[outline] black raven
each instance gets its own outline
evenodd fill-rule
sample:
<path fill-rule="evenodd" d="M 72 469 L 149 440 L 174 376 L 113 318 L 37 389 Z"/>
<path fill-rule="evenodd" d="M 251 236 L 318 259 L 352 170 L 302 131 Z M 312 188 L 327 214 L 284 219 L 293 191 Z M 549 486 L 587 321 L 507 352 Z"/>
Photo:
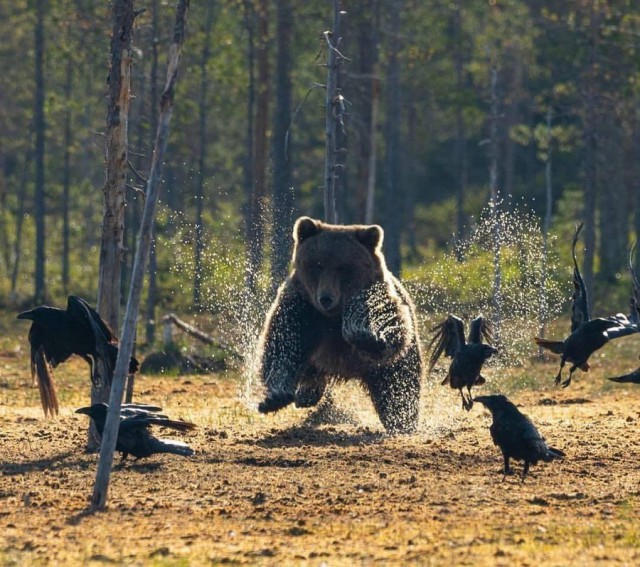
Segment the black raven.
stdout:
<path fill-rule="evenodd" d="M 504 459 L 504 477 L 513 472 L 508 461 L 512 459 L 525 461 L 521 477 L 523 482 L 528 473 L 530 465 L 534 465 L 541 460 L 547 462 L 564 457 L 565 453 L 557 449 L 549 447 L 530 419 L 519 411 L 504 395 L 488 395 L 476 397 L 474 401 L 481 403 L 492 413 L 493 420 L 490 431 L 494 444 L 500 448 Z"/>
<path fill-rule="evenodd" d="M 586 372 L 590 369 L 588 361 L 591 354 L 602 347 L 610 340 L 639 332 L 640 328 L 637 321 L 638 314 L 634 312 L 628 317 L 620 313 L 607 318 L 590 319 L 586 288 L 578 267 L 575 250 L 579 234 L 583 226 L 581 223 L 576 229 L 572 245 L 572 251 L 574 266 L 573 280 L 574 284 L 574 291 L 572 295 L 572 303 L 571 334 L 563 341 L 555 341 L 536 337 L 535 342 L 540 346 L 556 354 L 561 354 L 560 368 L 555 380 L 555 384 L 560 385 L 562 378 L 562 371 L 567 361 L 572 363 L 568 377 L 561 385 L 566 388 L 571 382 L 573 373 L 578 368 Z"/>
<path fill-rule="evenodd" d="M 170 453 L 185 456 L 191 456 L 194 452 L 185 442 L 155 438 L 150 431 L 150 425 L 156 425 L 182 431 L 192 430 L 197 426 L 192 423 L 179 420 L 171 420 L 165 415 L 158 412 L 163 408 L 136 404 L 123 404 L 120 415 L 120 422 L 116 446 L 116 450 L 122 453 L 122 462 L 130 454 L 137 459 L 143 458 L 158 453 Z M 108 405 L 104 403 L 96 403 L 91 406 L 79 408 L 75 412 L 90 416 L 94 421 L 99 434 L 103 434 L 108 409 Z"/>
<path fill-rule="evenodd" d="M 99 385 L 101 375 L 110 382 L 118 351 L 117 339 L 113 332 L 96 311 L 83 299 L 73 295 L 68 297 L 67 310 L 43 305 L 21 313 L 16 318 L 33 321 L 28 335 L 31 351 L 31 367 L 32 377 L 37 377 L 44 414 L 58 414 L 59 407 L 52 368 L 56 367 L 74 354 L 81 356 L 90 366 L 90 376 L 93 383 Z M 134 374 L 139 368 L 139 362 L 132 356 L 129 366 L 129 372 Z"/>
<path fill-rule="evenodd" d="M 640 384 L 640 367 L 634 371 L 628 374 L 616 377 L 607 378 L 610 380 L 619 383 L 629 383 Z"/>
<path fill-rule="evenodd" d="M 480 373 L 483 365 L 497 350 L 489 344 L 483 344 L 482 339 L 492 342 L 492 331 L 490 321 L 480 315 L 471 322 L 467 341 L 465 343 L 463 320 L 453 315 L 449 315 L 446 320 L 432 329 L 435 333 L 428 347 L 433 349 L 430 359 L 430 371 L 442 355 L 452 358 L 447 375 L 441 384 L 450 384 L 451 388 L 459 389 L 462 399 L 462 409 L 471 410 L 473 403 L 470 393 L 472 386 L 485 384 L 486 380 Z M 463 387 L 467 387 L 468 397 L 463 394 Z"/>

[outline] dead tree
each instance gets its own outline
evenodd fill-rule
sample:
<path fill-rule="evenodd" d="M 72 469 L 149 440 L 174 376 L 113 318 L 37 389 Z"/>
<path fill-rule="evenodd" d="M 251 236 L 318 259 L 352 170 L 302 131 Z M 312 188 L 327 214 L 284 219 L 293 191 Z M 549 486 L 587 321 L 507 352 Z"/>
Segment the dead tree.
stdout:
<path fill-rule="evenodd" d="M 113 5 L 113 26 L 111 40 L 107 125 L 105 141 L 106 167 L 106 177 L 103 189 L 104 197 L 104 206 L 99 267 L 99 277 L 97 303 L 97 311 L 115 332 L 119 327 L 119 310 L 121 299 L 121 280 L 124 228 L 125 193 L 128 162 L 128 123 L 130 96 L 133 26 L 136 15 L 133 0 L 114 0 Z M 110 377 L 103 377 L 101 388 L 91 387 L 91 403 L 104 402 L 109 398 L 109 389 Z M 94 435 L 90 432 L 89 447 L 94 449 L 97 445 Z"/>
<path fill-rule="evenodd" d="M 47 3 L 43 0 L 38 0 L 36 4 L 35 49 L 35 81 L 36 85 L 35 96 L 34 121 L 36 138 L 35 143 L 35 162 L 36 168 L 35 201 L 36 245 L 35 286 L 35 303 L 44 303 L 46 292 L 46 282 L 45 271 L 46 267 L 45 240 L 46 236 L 45 213 L 45 135 L 46 125 L 44 111 L 45 97 L 44 62 L 44 18 Z"/>
<path fill-rule="evenodd" d="M 180 0 L 176 12 L 172 43 L 170 48 L 166 82 L 160 101 L 160 112 L 152 162 L 147 185 L 145 204 L 142 218 L 122 334 L 111 390 L 108 413 L 103 435 L 98 467 L 90 510 L 95 511 L 105 507 L 120 419 L 120 411 L 129 361 L 132 351 L 137 317 L 139 309 L 145 271 L 149 254 L 159 186 L 161 179 L 174 103 L 175 89 L 182 47 L 184 42 L 187 11 L 190 0 Z"/>
<path fill-rule="evenodd" d="M 341 119 L 344 102 L 338 90 L 338 67 L 344 58 L 338 50 L 340 42 L 340 0 L 333 0 L 333 30 L 323 32 L 328 48 L 327 62 L 327 75 L 325 105 L 325 128 L 324 209 L 325 222 L 337 224 L 336 197 L 335 193 L 337 169 L 337 129 Z"/>
<path fill-rule="evenodd" d="M 494 330 L 494 338 L 498 345 L 500 341 L 502 298 L 501 245 L 501 238 L 500 193 L 498 185 L 498 164 L 499 160 L 498 135 L 499 105 L 497 88 L 498 84 L 498 69 L 492 65 L 491 70 L 491 104 L 490 127 L 490 211 L 492 223 L 492 229 L 494 240 L 494 270 L 493 293 L 494 314 L 493 318 Z"/>
<path fill-rule="evenodd" d="M 546 160 L 545 165 L 546 205 L 542 236 L 543 240 L 543 248 L 541 272 L 540 295 L 539 328 L 538 337 L 545 338 L 547 317 L 546 302 L 547 269 L 548 255 L 548 246 L 549 232 L 552 214 L 553 195 L 552 186 L 552 110 L 550 106 L 547 111 L 546 124 Z M 542 347 L 539 347 L 539 356 L 542 357 L 543 351 Z"/>

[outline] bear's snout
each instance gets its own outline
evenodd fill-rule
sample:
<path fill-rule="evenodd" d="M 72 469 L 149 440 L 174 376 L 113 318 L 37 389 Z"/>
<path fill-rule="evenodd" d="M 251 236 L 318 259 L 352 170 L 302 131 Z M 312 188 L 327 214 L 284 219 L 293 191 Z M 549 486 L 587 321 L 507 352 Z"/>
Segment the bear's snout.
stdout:
<path fill-rule="evenodd" d="M 337 301 L 333 294 L 325 293 L 318 294 L 318 302 L 322 308 L 326 311 L 330 311 L 334 309 L 337 305 Z"/>

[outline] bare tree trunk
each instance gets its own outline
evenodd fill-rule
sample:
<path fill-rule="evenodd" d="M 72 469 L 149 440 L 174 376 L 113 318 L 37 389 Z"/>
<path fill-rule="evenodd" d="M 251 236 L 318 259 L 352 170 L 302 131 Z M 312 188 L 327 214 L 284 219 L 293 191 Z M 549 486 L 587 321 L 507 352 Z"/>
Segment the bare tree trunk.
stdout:
<path fill-rule="evenodd" d="M 338 50 L 340 38 L 340 0 L 333 0 L 333 24 L 331 32 L 324 32 L 328 50 L 327 61 L 327 74 L 325 108 L 325 161 L 324 176 L 325 180 L 324 191 L 324 220 L 329 223 L 337 223 L 336 196 L 336 186 L 337 140 L 338 76 L 339 57 Z"/>
<path fill-rule="evenodd" d="M 390 270 L 398 277 L 401 272 L 401 236 L 403 201 L 401 186 L 400 140 L 401 108 L 401 93 L 399 53 L 400 47 L 401 15 L 404 9 L 404 0 L 394 0 L 391 4 L 390 35 L 390 50 L 388 56 L 387 85 L 387 114 L 385 130 L 387 143 L 386 156 L 386 178 L 387 184 L 385 198 L 385 248 L 387 264 Z"/>
<path fill-rule="evenodd" d="M 584 282 L 588 291 L 589 307 L 592 307 L 594 283 L 594 264 L 596 241 L 595 225 L 596 219 L 596 197 L 597 193 L 596 180 L 597 171 L 596 166 L 597 147 L 596 136 L 596 115 L 597 109 L 595 91 L 597 52 L 598 21 L 596 13 L 595 0 L 590 0 L 589 7 L 589 23 L 588 56 L 585 91 L 584 126 L 585 160 L 585 189 L 584 193 L 585 251 L 583 269 Z"/>
<path fill-rule="evenodd" d="M 546 195 L 545 206 L 545 214 L 542 231 L 543 245 L 540 291 L 539 324 L 539 329 L 538 336 L 544 339 L 546 331 L 546 326 L 548 315 L 546 301 L 547 270 L 548 254 L 548 245 L 549 233 L 552 216 L 553 198 L 552 175 L 552 158 L 553 154 L 552 139 L 552 109 L 550 106 L 547 111 L 546 132 L 546 147 L 545 180 Z M 538 352 L 539 357 L 543 357 L 543 350 L 540 346 Z"/>
<path fill-rule="evenodd" d="M 147 186 L 145 205 L 140 229 L 138 245 L 123 327 L 123 332 L 115 368 L 106 422 L 101 445 L 100 456 L 91 505 L 92 512 L 103 508 L 106 504 L 111 470 L 120 421 L 120 412 L 125 381 L 132 349 L 145 271 L 151 243 L 151 239 L 158 196 L 158 188 L 161 178 L 174 102 L 175 88 L 182 46 L 184 41 L 186 16 L 190 0 L 180 0 L 177 9 L 173 37 L 169 57 L 166 84 L 162 95 L 159 121 L 151 169 Z"/>
<path fill-rule="evenodd" d="M 14 244 L 14 260 L 11 278 L 11 288 L 10 295 L 12 300 L 15 300 L 17 292 L 17 284 L 19 273 L 22 254 L 22 243 L 23 227 L 25 212 L 26 190 L 29 171 L 29 167 L 32 157 L 31 151 L 25 155 L 21 181 L 21 185 L 24 189 L 19 192 L 18 201 L 18 207 L 16 223 L 16 234 Z"/>
<path fill-rule="evenodd" d="M 360 120 L 353 120 L 359 139 L 359 156 L 357 160 L 356 215 L 355 222 L 373 223 L 375 208 L 375 192 L 377 168 L 377 136 L 380 90 L 380 81 L 378 75 L 378 70 L 380 31 L 380 0 L 368 0 L 362 3 L 362 9 L 351 15 L 357 21 L 358 49 L 357 57 L 354 61 L 358 80 L 355 93 L 351 94 L 350 99 L 356 98 L 352 106 L 359 108 Z"/>
<path fill-rule="evenodd" d="M 253 199 L 255 174 L 254 143 L 254 120 L 256 93 L 255 68 L 256 51 L 255 40 L 255 18 L 256 14 L 252 0 L 243 0 L 244 20 L 247 33 L 247 56 L 248 78 L 247 107 L 246 152 L 244 164 L 244 187 L 245 191 L 244 214 L 245 236 L 247 251 L 245 282 L 248 293 L 254 294 L 256 285 L 256 275 L 254 271 L 253 264 L 256 254 L 253 249 L 255 245 L 253 241 Z"/>
<path fill-rule="evenodd" d="M 157 289 L 157 257 L 155 231 L 155 225 L 152 231 L 148 273 L 148 289 L 146 311 L 146 327 L 145 331 L 147 346 L 155 343 L 156 317 Z M 159 32 L 158 27 L 158 0 L 152 0 L 152 35 L 153 33 L 151 72 L 150 80 L 151 98 L 150 102 L 151 108 L 150 116 L 151 122 L 151 131 L 155 133 L 157 130 L 158 118 L 158 36 Z"/>
<path fill-rule="evenodd" d="M 36 168 L 35 201 L 36 245 L 35 280 L 35 303 L 43 303 L 47 294 L 46 285 L 46 255 L 45 246 L 46 232 L 45 217 L 46 213 L 45 204 L 45 174 L 44 170 L 46 125 L 44 113 L 45 86 L 44 79 L 44 21 L 46 6 L 45 0 L 37 0 L 36 7 L 35 50 L 35 82 L 36 86 L 34 115 L 36 140 L 35 145 L 35 162 Z"/>
<path fill-rule="evenodd" d="M 204 207 L 204 195 L 205 159 L 207 143 L 207 93 L 209 89 L 207 66 L 210 55 L 211 34 L 213 25 L 214 3 L 210 1 L 207 4 L 207 12 L 205 24 L 205 35 L 204 44 L 201 55 L 200 68 L 201 87 L 199 105 L 199 169 L 195 195 L 196 205 L 195 238 L 194 255 L 195 259 L 194 266 L 193 298 L 194 308 L 198 310 L 202 309 L 202 287 L 203 255 L 205 246 L 204 239 L 203 213 Z"/>
<path fill-rule="evenodd" d="M 634 113 L 635 120 L 634 121 L 633 144 L 633 163 L 635 164 L 634 171 L 635 173 L 632 184 L 633 205 L 634 215 L 633 223 L 634 225 L 633 230 L 635 234 L 634 242 L 636 242 L 635 253 L 634 266 L 640 267 L 640 97 L 636 102 Z"/>
<path fill-rule="evenodd" d="M 104 196 L 104 207 L 101 242 L 98 293 L 98 312 L 116 333 L 119 328 L 119 310 L 121 298 L 121 276 L 123 248 L 125 193 L 128 162 L 128 120 L 130 97 L 130 83 L 133 28 L 135 16 L 133 0 L 113 0 L 113 26 L 111 40 L 110 67 L 108 80 L 109 88 L 106 140 L 106 178 L 103 190 Z M 110 377 L 102 377 L 102 387 L 91 386 L 91 403 L 106 402 L 109 398 L 109 389 Z M 96 448 L 96 436 L 90 429 L 89 440 L 89 448 Z"/>
<path fill-rule="evenodd" d="M 276 105 L 274 121 L 273 154 L 273 221 L 271 275 L 272 295 L 287 274 L 291 250 L 291 227 L 293 219 L 293 193 L 290 156 L 292 147 L 291 138 L 288 134 L 291 120 L 291 99 L 292 95 L 291 72 L 291 44 L 293 21 L 293 9 L 291 0 L 278 0 L 276 4 L 277 10 L 277 57 L 276 80 Z"/>
<path fill-rule="evenodd" d="M 62 206 L 63 228 L 62 272 L 62 279 L 63 291 L 66 296 L 69 292 L 69 262 L 70 240 L 69 212 L 70 206 L 70 183 L 71 169 L 70 162 L 72 138 L 71 117 L 71 106 L 68 105 L 65 113 L 64 132 L 65 145 L 63 161 L 63 193 Z M 72 96 L 73 76 L 73 70 L 74 62 L 71 54 L 69 53 L 67 63 L 66 76 L 64 93 L 67 101 L 71 100 Z"/>
<path fill-rule="evenodd" d="M 466 217 L 464 209 L 466 189 L 468 178 L 466 128 L 463 110 L 464 105 L 462 96 L 465 86 L 465 77 L 463 43 L 462 16 L 461 0 L 455 0 L 454 22 L 455 34 L 454 47 L 454 61 L 456 77 L 456 82 L 459 98 L 456 105 L 456 127 L 455 160 L 458 178 L 456 197 L 456 239 L 455 254 L 458 261 L 463 261 L 463 254 L 461 244 L 465 237 L 465 231 Z"/>
<path fill-rule="evenodd" d="M 500 193 L 498 185 L 499 148 L 498 135 L 499 105 L 497 86 L 498 80 L 498 70 L 492 65 L 491 72 L 491 116 L 490 139 L 490 202 L 494 240 L 494 270 L 493 293 L 494 315 L 494 336 L 496 344 L 500 343 L 501 336 L 502 308 L 502 276 L 500 258 L 501 258 Z"/>
<path fill-rule="evenodd" d="M 378 71 L 377 65 L 374 69 L 374 75 L 371 86 L 371 115 L 369 129 L 369 154 L 367 166 L 366 193 L 365 218 L 365 224 L 371 224 L 374 222 L 375 210 L 375 191 L 377 175 L 377 136 L 379 115 L 380 97 L 380 80 L 376 75 Z"/>
<path fill-rule="evenodd" d="M 133 28 L 135 16 L 133 0 L 113 0 L 113 27 L 111 39 L 110 66 L 108 82 L 109 88 L 106 140 L 106 178 L 104 188 L 104 213 L 102 229 L 100 261 L 100 275 L 98 291 L 98 311 L 114 330 L 119 329 L 119 321 L 121 265 L 123 250 L 123 235 L 126 177 L 128 162 L 128 118 L 130 99 L 130 84 Z"/>

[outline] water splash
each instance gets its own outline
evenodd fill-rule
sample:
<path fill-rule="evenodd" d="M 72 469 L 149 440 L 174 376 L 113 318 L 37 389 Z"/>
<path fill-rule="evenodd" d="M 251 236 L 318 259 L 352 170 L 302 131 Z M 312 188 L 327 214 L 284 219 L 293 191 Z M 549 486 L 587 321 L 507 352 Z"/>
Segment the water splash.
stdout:
<path fill-rule="evenodd" d="M 570 285 L 555 252 L 555 236 L 550 236 L 546 258 L 544 252 L 543 237 L 539 220 L 534 213 L 526 210 L 506 211 L 498 207 L 494 210 L 487 206 L 474 223 L 467 238 L 457 244 L 453 249 L 419 271 L 416 277 L 407 283 L 418 306 L 424 338 L 428 340 L 429 330 L 452 312 L 468 321 L 480 314 L 494 320 L 499 312 L 501 318 L 500 355 L 493 358 L 486 366 L 494 368 L 487 373 L 490 386 L 498 389 L 500 371 L 513 366 L 521 366 L 538 352 L 532 338 L 538 334 L 541 322 L 548 322 L 560 313 Z M 501 276 L 501 286 L 498 306 L 494 292 L 494 280 L 496 249 L 499 257 Z M 435 368 L 441 372 L 430 380 L 439 381 L 450 361 L 446 359 Z"/>

